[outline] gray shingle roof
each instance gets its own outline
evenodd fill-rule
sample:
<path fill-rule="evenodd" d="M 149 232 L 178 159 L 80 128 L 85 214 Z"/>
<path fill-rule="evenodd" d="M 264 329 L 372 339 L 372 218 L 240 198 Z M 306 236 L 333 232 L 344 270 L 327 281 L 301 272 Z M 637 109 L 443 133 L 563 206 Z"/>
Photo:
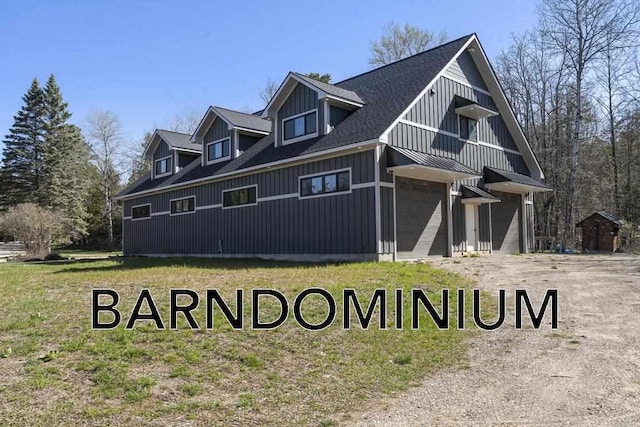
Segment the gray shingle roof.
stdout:
<path fill-rule="evenodd" d="M 265 132 L 271 132 L 272 122 L 268 120 L 264 119 L 259 116 L 252 114 L 240 112 L 221 107 L 215 106 L 213 108 L 218 111 L 223 118 L 234 126 Z"/>
<path fill-rule="evenodd" d="M 357 94 L 365 106 L 356 110 L 334 128 L 329 134 L 308 140 L 275 148 L 272 135 L 263 138 L 252 146 L 239 157 L 228 162 L 222 162 L 203 167 L 188 167 L 173 176 L 170 183 L 165 179 L 151 180 L 147 177 L 147 182 L 135 183 L 121 192 L 121 196 L 155 188 L 159 188 L 192 180 L 231 172 L 267 163 L 379 138 L 411 103 L 439 73 L 473 35 L 469 35 L 418 54 L 328 86 Z M 309 83 L 321 89 L 320 82 L 311 79 Z M 250 117 L 255 115 L 244 115 Z"/>
<path fill-rule="evenodd" d="M 344 89 L 335 85 L 322 82 L 299 73 L 293 73 L 293 74 L 310 85 L 315 87 L 320 90 L 328 94 L 345 100 L 354 102 L 360 104 L 364 104 L 364 102 L 356 92 L 349 90 Z"/>
<path fill-rule="evenodd" d="M 480 173 L 454 160 L 434 155 L 402 148 L 389 146 L 390 151 L 389 162 L 389 166 L 400 166 L 412 164 L 416 164 L 422 166 L 473 175 L 478 175 Z"/>
<path fill-rule="evenodd" d="M 608 213 L 605 211 L 597 211 L 587 217 L 581 221 L 576 224 L 576 227 L 580 227 L 584 221 L 590 218 L 595 215 L 598 215 L 611 222 L 619 226 L 623 226 L 623 222 L 619 220 L 612 215 Z"/>
<path fill-rule="evenodd" d="M 512 182 L 550 190 L 553 190 L 546 183 L 537 180 L 529 176 L 520 174 L 513 172 L 496 169 L 484 166 L 485 183 L 489 184 L 489 183 Z"/>
<path fill-rule="evenodd" d="M 178 132 L 171 131 L 158 129 L 157 131 L 161 138 L 173 148 L 190 150 L 201 151 L 201 145 L 190 141 L 191 135 Z"/>

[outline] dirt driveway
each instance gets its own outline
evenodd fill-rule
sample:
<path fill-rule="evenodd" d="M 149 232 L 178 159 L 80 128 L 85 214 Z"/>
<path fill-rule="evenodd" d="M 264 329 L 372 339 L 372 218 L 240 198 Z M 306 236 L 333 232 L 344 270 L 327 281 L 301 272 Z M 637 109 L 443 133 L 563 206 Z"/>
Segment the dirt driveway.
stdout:
<path fill-rule="evenodd" d="M 514 331 L 512 306 L 508 311 L 505 326 L 494 332 L 483 332 L 471 342 L 470 369 L 439 372 L 422 385 L 376 405 L 352 420 L 358 425 L 479 425 L 557 425 L 586 426 L 615 425 L 623 426 L 640 425 L 640 257 L 617 255 L 568 256 L 535 254 L 531 255 L 482 256 L 478 258 L 438 259 L 432 263 L 477 279 L 479 287 L 496 295 L 499 288 L 507 289 L 507 301 L 513 301 L 513 288 L 527 289 L 532 296 L 542 296 L 547 288 L 558 288 L 559 330 L 551 331 L 548 322 L 539 330 Z"/>

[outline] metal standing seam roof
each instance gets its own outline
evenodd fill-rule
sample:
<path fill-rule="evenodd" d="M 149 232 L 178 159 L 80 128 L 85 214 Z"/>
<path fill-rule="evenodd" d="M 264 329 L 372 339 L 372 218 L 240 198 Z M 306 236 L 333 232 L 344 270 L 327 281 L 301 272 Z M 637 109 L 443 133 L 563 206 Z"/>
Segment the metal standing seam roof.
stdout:
<path fill-rule="evenodd" d="M 471 34 L 415 55 L 328 86 L 357 94 L 364 104 L 353 112 L 341 122 L 328 134 L 304 141 L 279 147 L 274 146 L 273 134 L 264 137 L 235 159 L 202 167 L 195 167 L 187 171 L 183 170 L 172 177 L 172 184 L 183 183 L 200 178 L 238 171 L 246 168 L 279 160 L 283 160 L 379 138 L 384 132 L 418 96 L 469 40 L 474 35 Z M 146 181 L 142 178 L 121 192 L 120 197 L 146 190 L 157 189 L 170 185 L 167 179 L 152 180 L 147 176 Z M 321 83 L 310 78 L 309 84 L 316 86 L 319 90 L 330 89 Z M 474 174 L 478 173 L 457 163 Z"/>
<path fill-rule="evenodd" d="M 489 184 L 492 183 L 511 182 L 552 190 L 546 183 L 535 179 L 529 176 L 520 174 L 513 172 L 496 169 L 485 166 L 484 169 L 485 183 Z"/>
<path fill-rule="evenodd" d="M 389 162 L 390 167 L 414 164 L 422 166 L 473 175 L 480 175 L 480 173 L 454 160 L 434 155 L 397 147 L 389 146 L 390 151 Z"/>
<path fill-rule="evenodd" d="M 500 200 L 492 194 L 480 188 L 475 186 L 466 185 L 462 184 L 461 187 L 462 197 L 463 199 L 468 198 L 480 198 Z"/>

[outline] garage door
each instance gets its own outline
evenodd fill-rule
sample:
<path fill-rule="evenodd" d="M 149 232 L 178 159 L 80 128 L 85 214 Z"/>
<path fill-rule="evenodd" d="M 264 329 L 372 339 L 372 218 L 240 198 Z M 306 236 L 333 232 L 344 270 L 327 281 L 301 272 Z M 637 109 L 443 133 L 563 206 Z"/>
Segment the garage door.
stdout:
<path fill-rule="evenodd" d="M 520 253 L 520 230 L 521 232 L 520 218 L 521 196 L 516 194 L 493 192 L 501 201 L 491 205 L 492 226 L 493 240 L 493 251 L 503 253 Z"/>
<path fill-rule="evenodd" d="M 403 259 L 411 259 L 420 258 L 430 255 L 447 255 L 447 232 L 445 199 L 446 195 L 446 188 L 444 184 L 408 179 L 398 178 L 396 182 L 397 244 L 398 258 Z"/>

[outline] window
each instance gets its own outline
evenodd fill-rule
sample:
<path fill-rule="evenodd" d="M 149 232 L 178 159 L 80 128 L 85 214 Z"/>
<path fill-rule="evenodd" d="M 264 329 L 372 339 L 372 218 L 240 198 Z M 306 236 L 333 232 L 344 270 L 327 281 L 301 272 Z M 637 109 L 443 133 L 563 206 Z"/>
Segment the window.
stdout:
<path fill-rule="evenodd" d="M 144 205 L 136 206 L 132 207 L 132 219 L 136 220 L 137 219 L 141 219 L 150 218 L 151 214 L 151 204 L 148 204 Z"/>
<path fill-rule="evenodd" d="M 194 212 L 195 210 L 195 197 L 187 197 L 187 198 L 172 200 L 171 203 L 171 215 L 181 214 L 185 213 Z"/>
<path fill-rule="evenodd" d="M 257 187 L 255 186 L 225 191 L 223 193 L 223 208 L 234 207 L 246 205 L 253 205 L 257 204 Z"/>
<path fill-rule="evenodd" d="M 226 159 L 230 157 L 230 138 L 226 138 L 221 140 L 220 140 L 207 144 L 207 158 L 208 162 L 213 162 Z"/>
<path fill-rule="evenodd" d="M 471 118 L 460 115 L 459 118 L 459 131 L 460 139 L 472 141 L 477 141 L 477 121 Z"/>
<path fill-rule="evenodd" d="M 171 157 L 166 157 L 155 161 L 155 176 L 157 177 L 165 175 L 170 173 Z"/>
<path fill-rule="evenodd" d="M 317 111 L 313 111 L 283 121 L 284 135 L 283 139 L 286 141 L 317 133 Z"/>
<path fill-rule="evenodd" d="M 300 197 L 306 197 L 318 195 L 337 193 L 346 192 L 350 190 L 350 171 L 343 171 L 310 177 L 300 178 Z"/>

